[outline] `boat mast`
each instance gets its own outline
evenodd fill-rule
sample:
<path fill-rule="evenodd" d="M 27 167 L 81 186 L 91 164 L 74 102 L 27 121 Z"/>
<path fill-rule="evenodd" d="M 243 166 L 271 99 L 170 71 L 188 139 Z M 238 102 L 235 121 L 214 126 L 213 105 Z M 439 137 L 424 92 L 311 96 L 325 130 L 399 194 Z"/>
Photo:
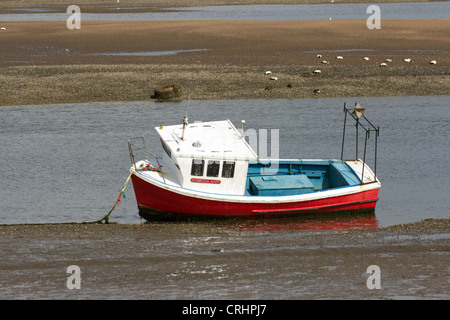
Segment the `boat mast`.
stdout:
<path fill-rule="evenodd" d="M 188 124 L 188 117 L 186 116 L 182 118 L 183 122 L 183 124 L 182 135 L 181 140 L 184 140 L 184 137 L 185 129 Z"/>

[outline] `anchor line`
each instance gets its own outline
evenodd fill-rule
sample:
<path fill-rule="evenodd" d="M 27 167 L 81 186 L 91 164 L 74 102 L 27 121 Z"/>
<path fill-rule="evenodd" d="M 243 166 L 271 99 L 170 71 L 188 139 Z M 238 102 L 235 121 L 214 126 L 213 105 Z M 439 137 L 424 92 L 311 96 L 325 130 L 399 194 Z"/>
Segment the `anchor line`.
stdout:
<path fill-rule="evenodd" d="M 125 198 L 124 192 L 130 179 L 132 174 L 133 174 L 134 170 L 132 170 L 129 175 L 122 189 L 120 190 L 119 195 L 111 210 L 102 218 L 96 221 L 90 222 L 91 223 L 102 223 L 104 220 L 106 225 L 107 224 L 109 223 L 109 217 L 118 204 L 122 202 L 122 197 Z"/>

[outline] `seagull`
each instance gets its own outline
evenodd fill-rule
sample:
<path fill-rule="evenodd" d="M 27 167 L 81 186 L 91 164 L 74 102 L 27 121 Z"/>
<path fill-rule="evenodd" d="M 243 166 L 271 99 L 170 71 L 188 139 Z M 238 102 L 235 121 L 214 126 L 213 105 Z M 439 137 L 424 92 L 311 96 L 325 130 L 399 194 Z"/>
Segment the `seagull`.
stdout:
<path fill-rule="evenodd" d="M 315 74 L 320 74 L 321 72 L 321 70 L 317 70 L 319 69 L 315 70 L 314 71 Z"/>
<path fill-rule="evenodd" d="M 270 80 L 278 80 L 277 77 L 272 76 L 271 78 L 270 76 Z"/>
<path fill-rule="evenodd" d="M 7 29 L 5 27 L 1 27 L 1 31 L 5 31 Z"/>
<path fill-rule="evenodd" d="M 326 60 L 324 60 L 320 63 L 324 64 L 328 64 L 330 63 Z"/>
<path fill-rule="evenodd" d="M 385 67 L 388 65 L 386 63 L 382 63 L 381 62 L 380 67 Z"/>
<path fill-rule="evenodd" d="M 341 56 L 337 56 L 336 59 L 338 59 L 342 60 L 344 58 Z"/>
<path fill-rule="evenodd" d="M 410 63 L 412 60 L 409 58 L 405 58 L 403 61 L 407 63 Z"/>
<path fill-rule="evenodd" d="M 320 54 L 319 54 L 315 57 L 320 58 L 323 56 Z"/>
<path fill-rule="evenodd" d="M 364 57 L 363 60 L 368 61 L 369 59 L 369 57 Z"/>
<path fill-rule="evenodd" d="M 273 73 L 270 71 L 266 71 L 265 74 L 268 75 Z"/>
<path fill-rule="evenodd" d="M 384 61 L 387 62 L 392 62 L 392 59 L 388 58 Z"/>
<path fill-rule="evenodd" d="M 437 61 L 436 60 L 432 60 L 428 63 L 433 64 L 437 64 Z"/>

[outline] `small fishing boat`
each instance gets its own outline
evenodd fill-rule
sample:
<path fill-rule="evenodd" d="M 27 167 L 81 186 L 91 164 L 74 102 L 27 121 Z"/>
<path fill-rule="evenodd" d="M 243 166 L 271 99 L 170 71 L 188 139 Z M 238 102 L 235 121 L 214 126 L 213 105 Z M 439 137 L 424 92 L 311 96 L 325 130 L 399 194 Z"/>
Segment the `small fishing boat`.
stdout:
<path fill-rule="evenodd" d="M 363 116 L 364 108 L 356 104 L 352 111 L 344 106 L 345 117 L 340 159 L 260 159 L 245 138 L 244 120 L 240 131 L 228 120 L 194 123 L 190 124 L 185 116 L 181 124 L 154 127 L 161 141 L 163 152 L 162 158 L 148 151 L 143 137 L 133 138 L 128 141 L 131 164 L 130 172 L 140 216 L 148 220 L 159 219 L 175 219 L 239 217 L 279 217 L 330 212 L 344 213 L 353 212 L 374 212 L 381 184 L 376 175 L 376 141 L 375 145 L 375 171 L 371 170 L 365 162 L 367 141 L 371 131 L 375 131 L 375 142 L 380 130 L 375 127 Z M 361 127 L 365 132 L 364 154 L 363 159 L 358 158 L 358 150 L 355 159 L 343 160 L 346 121 L 348 113 L 356 122 L 356 132 Z M 141 153 L 143 158 L 137 158 L 137 153 Z M 361 124 L 364 118 L 368 124 Z"/>

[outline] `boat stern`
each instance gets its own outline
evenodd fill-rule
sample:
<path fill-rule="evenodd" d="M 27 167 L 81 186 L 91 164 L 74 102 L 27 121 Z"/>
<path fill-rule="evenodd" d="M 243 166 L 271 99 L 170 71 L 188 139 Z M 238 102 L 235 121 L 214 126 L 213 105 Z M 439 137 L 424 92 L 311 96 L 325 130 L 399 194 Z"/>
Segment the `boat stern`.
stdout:
<path fill-rule="evenodd" d="M 374 183 L 378 185 L 378 188 L 382 186 L 379 180 L 374 172 L 369 166 L 360 159 L 356 160 L 346 160 L 345 162 L 354 172 L 359 178 L 361 182 L 361 185 Z"/>

